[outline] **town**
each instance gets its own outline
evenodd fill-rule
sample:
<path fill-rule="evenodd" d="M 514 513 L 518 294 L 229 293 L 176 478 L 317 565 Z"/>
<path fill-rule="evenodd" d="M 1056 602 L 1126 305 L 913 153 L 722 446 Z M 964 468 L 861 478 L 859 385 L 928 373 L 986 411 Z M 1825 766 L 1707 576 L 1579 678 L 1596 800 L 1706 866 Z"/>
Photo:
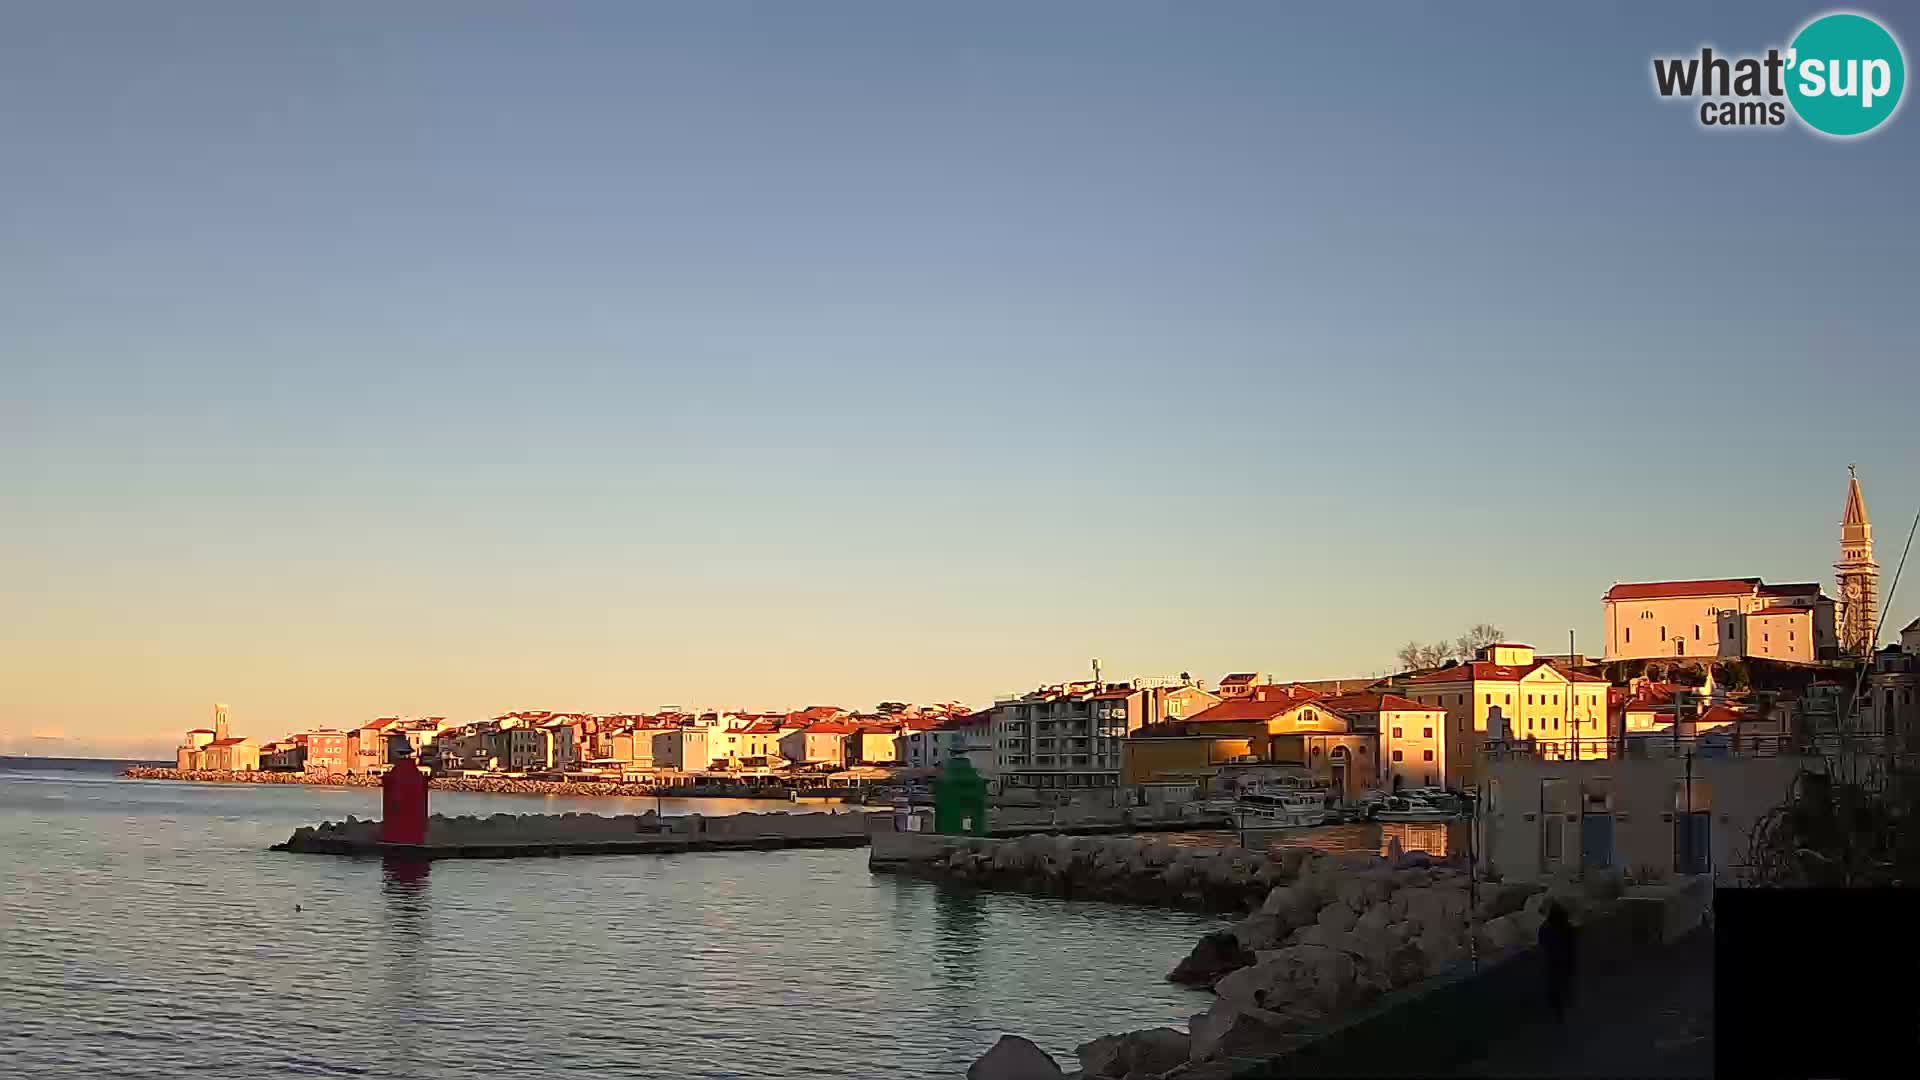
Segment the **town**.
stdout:
<path fill-rule="evenodd" d="M 1769 583 L 1754 577 L 1613 584 L 1601 599 L 1605 640 L 1597 655 L 1555 653 L 1506 640 L 1495 626 L 1477 625 L 1455 642 L 1401 649 L 1405 670 L 1380 678 L 1300 679 L 1244 670 L 1210 681 L 1189 674 L 1108 681 L 1095 660 L 1088 676 L 1005 696 L 984 708 L 885 702 L 866 712 L 822 704 L 774 714 L 667 706 L 648 713 L 612 715 L 520 711 L 472 721 L 390 716 L 352 726 L 304 731 L 264 744 L 231 735 L 227 706 L 215 706 L 212 726 L 189 731 L 177 752 L 175 774 L 189 778 L 294 778 L 315 783 L 372 782 L 404 751 L 437 778 L 563 781 L 714 793 L 771 794 L 837 791 L 927 782 L 953 759 L 965 759 L 1001 799 L 1141 805 L 1228 799 L 1273 782 L 1289 782 L 1349 805 L 1390 792 L 1477 792 L 1491 762 L 1583 763 L 1628 758 L 1760 758 L 1807 752 L 1820 742 L 1875 748 L 1907 746 L 1915 729 L 1914 689 L 1920 686 L 1920 619 L 1878 653 L 1878 574 L 1866 501 L 1849 469 L 1833 597 L 1816 582 Z"/>

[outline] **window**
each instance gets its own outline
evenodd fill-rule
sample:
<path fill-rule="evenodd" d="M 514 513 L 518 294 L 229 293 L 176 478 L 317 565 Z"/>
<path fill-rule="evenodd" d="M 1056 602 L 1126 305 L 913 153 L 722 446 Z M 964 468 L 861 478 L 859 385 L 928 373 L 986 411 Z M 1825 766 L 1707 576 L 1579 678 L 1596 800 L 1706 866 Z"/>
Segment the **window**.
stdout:
<path fill-rule="evenodd" d="M 1697 641 L 1701 640 L 1701 632 L 1699 624 L 1694 624 L 1693 631 L 1693 638 Z"/>
<path fill-rule="evenodd" d="M 1319 756 L 1322 752 L 1322 748 L 1317 745 L 1311 748 L 1311 756 Z"/>
<path fill-rule="evenodd" d="M 1664 642 L 1667 640 L 1667 630 L 1665 626 L 1660 627 L 1660 640 Z"/>
<path fill-rule="evenodd" d="M 1428 739 L 1432 738 L 1434 734 L 1434 730 L 1431 726 L 1424 728 L 1424 737 Z"/>
<path fill-rule="evenodd" d="M 1791 630 L 1789 632 L 1789 641 L 1791 642 L 1795 640 L 1795 632 Z"/>
<path fill-rule="evenodd" d="M 1434 751 L 1430 749 L 1424 751 L 1423 759 L 1430 762 L 1434 760 Z"/>
<path fill-rule="evenodd" d="M 1769 641 L 1771 636 L 1763 632 L 1763 642 Z"/>
<path fill-rule="evenodd" d="M 1492 696 L 1490 693 L 1485 695 L 1484 704 L 1492 705 Z"/>
<path fill-rule="evenodd" d="M 1526 700 L 1528 705 L 1532 705 L 1534 702 L 1534 695 L 1528 694 Z"/>
<path fill-rule="evenodd" d="M 1392 727 L 1392 736 L 1397 739 L 1402 737 L 1402 728 L 1398 727 Z"/>
<path fill-rule="evenodd" d="M 1535 725 L 1535 719 L 1530 716 L 1527 720 L 1527 727 L 1530 731 L 1534 729 Z"/>
<path fill-rule="evenodd" d="M 1392 760 L 1397 762 L 1403 760 L 1403 752 L 1397 749 L 1392 752 Z"/>
<path fill-rule="evenodd" d="M 1627 643 L 1631 643 L 1631 628 L 1625 628 L 1625 640 Z"/>
<path fill-rule="evenodd" d="M 1552 719 L 1552 729 L 1558 731 L 1560 724 L 1559 718 Z"/>
<path fill-rule="evenodd" d="M 1508 705 L 1512 705 L 1512 695 L 1510 694 L 1505 695 L 1504 703 Z"/>
<path fill-rule="evenodd" d="M 1731 640 L 1734 636 L 1735 630 L 1733 624 L 1730 622 L 1725 625 L 1726 635 Z"/>

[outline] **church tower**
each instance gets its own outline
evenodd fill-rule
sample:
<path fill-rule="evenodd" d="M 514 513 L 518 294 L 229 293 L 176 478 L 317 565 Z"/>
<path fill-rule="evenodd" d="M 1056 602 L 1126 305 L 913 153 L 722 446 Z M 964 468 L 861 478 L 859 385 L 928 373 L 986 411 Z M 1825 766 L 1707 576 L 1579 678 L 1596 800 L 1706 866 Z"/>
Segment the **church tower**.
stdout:
<path fill-rule="evenodd" d="M 1849 485 L 1841 529 L 1841 560 L 1834 565 L 1839 596 L 1838 643 L 1842 655 L 1866 657 L 1874 651 L 1878 610 L 1877 583 L 1878 564 L 1874 561 L 1870 520 L 1853 464 L 1849 466 Z"/>

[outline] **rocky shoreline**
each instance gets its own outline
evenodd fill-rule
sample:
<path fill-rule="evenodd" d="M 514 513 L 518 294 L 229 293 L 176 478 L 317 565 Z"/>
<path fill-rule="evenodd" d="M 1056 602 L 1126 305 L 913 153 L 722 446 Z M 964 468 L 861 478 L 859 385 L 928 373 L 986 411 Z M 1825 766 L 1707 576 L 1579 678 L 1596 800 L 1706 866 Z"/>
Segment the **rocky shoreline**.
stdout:
<path fill-rule="evenodd" d="M 1277 1058 L 1390 993 L 1459 971 L 1476 958 L 1484 964 L 1532 945 L 1549 901 L 1564 904 L 1579 922 L 1606 910 L 1624 886 L 1617 875 L 1579 885 L 1473 883 L 1463 860 L 1435 859 L 1419 851 L 1390 860 L 1365 854 L 1335 856 L 1300 848 L 1276 852 L 1173 847 L 1136 837 L 1082 838 L 1048 835 L 998 842 L 956 838 L 876 840 L 875 868 L 1022 892 L 1239 913 L 1243 917 L 1204 936 L 1167 976 L 1172 982 L 1212 989 L 1212 1003 L 1191 1018 L 1188 1031 L 1163 1027 L 1102 1037 L 1077 1048 L 1081 1077 L 1137 1080 L 1198 1080 L 1231 1076 L 1246 1060 Z M 1060 1076 L 1059 1065 L 1028 1041 L 1009 1034 L 969 1070 L 971 1080 Z"/>

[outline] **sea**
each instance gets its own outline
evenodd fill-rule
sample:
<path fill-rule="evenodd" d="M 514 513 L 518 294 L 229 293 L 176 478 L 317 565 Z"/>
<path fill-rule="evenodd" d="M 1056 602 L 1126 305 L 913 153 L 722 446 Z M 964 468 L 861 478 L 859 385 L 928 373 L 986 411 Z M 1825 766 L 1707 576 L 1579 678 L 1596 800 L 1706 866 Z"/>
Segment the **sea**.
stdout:
<path fill-rule="evenodd" d="M 1140 907 L 982 891 L 867 870 L 865 849 L 442 861 L 411 871 L 375 860 L 270 852 L 298 826 L 379 814 L 377 789 L 134 781 L 119 775 L 129 762 L 0 757 L 0 1074 L 27 1077 L 661 1077 L 957 1077 L 1004 1032 L 1027 1036 L 1072 1068 L 1074 1046 L 1103 1034 L 1185 1021 L 1209 1005 L 1209 994 L 1167 984 L 1163 976 L 1219 918 Z M 432 809 L 443 814 L 717 812 L 797 809 L 787 802 L 581 798 L 435 793 Z M 1381 843 L 1378 827 L 1345 826 L 1321 835 L 1319 847 L 1366 848 Z M 1177 843 L 1231 843 L 1233 837 L 1173 836 Z"/>

